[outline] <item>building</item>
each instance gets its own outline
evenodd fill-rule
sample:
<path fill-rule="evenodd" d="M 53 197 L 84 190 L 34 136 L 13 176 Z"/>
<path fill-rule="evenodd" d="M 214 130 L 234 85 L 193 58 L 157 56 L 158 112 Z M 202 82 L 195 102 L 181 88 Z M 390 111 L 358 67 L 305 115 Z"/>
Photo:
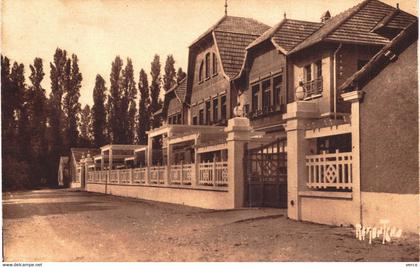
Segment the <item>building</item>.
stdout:
<path fill-rule="evenodd" d="M 417 41 L 417 17 L 377 0 L 367 0 L 335 16 L 326 11 L 318 22 L 301 21 L 285 18 L 272 28 L 251 19 L 229 16 L 225 16 L 190 45 L 187 77 L 165 93 L 164 108 L 157 114 L 162 120 L 162 125 L 149 131 L 147 147 L 140 147 L 121 155 L 120 170 L 103 154 L 92 158 L 93 164 L 88 165 L 86 190 L 215 209 L 239 208 L 245 206 L 267 206 L 287 208 L 288 218 L 337 225 L 378 224 L 380 219 L 389 219 L 393 225 L 411 231 L 418 232 L 418 147 L 418 98 L 416 49 Z M 389 142 L 401 135 L 407 136 L 408 141 Z M 399 205 L 406 207 L 403 211 L 397 209 Z M 411 222 L 404 221 L 408 213 Z M 390 79 L 397 76 L 402 79 Z"/>

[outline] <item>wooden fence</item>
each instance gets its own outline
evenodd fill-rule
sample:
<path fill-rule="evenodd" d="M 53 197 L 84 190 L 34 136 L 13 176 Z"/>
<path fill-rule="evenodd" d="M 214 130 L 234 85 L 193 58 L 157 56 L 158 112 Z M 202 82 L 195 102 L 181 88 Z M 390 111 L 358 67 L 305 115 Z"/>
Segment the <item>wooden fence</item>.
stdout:
<path fill-rule="evenodd" d="M 306 156 L 306 164 L 308 172 L 308 177 L 307 186 L 316 189 L 352 189 L 353 185 L 352 174 L 352 152 L 339 152 L 337 149 L 336 152 L 328 154 L 324 152 L 318 155 L 312 155 Z"/>
<path fill-rule="evenodd" d="M 173 187 L 187 187 L 205 189 L 216 189 L 227 190 L 228 182 L 228 166 L 227 162 L 207 162 L 209 163 L 191 164 L 185 164 L 166 166 L 154 166 L 141 168 L 116 170 L 92 171 L 88 172 L 87 177 L 87 182 L 91 183 L 131 185 L 168 186 Z"/>

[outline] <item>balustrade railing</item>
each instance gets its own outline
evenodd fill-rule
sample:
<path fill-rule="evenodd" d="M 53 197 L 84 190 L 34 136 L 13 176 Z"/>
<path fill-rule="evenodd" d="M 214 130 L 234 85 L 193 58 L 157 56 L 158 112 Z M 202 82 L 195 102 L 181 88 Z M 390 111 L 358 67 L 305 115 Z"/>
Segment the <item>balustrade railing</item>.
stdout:
<path fill-rule="evenodd" d="M 88 172 L 87 181 L 89 183 L 100 183 L 136 185 L 145 185 L 188 186 L 194 188 L 197 186 L 201 188 L 222 188 L 226 189 L 228 184 L 228 167 L 227 162 L 206 162 L 208 163 L 172 165 L 168 167 L 169 166 L 155 166 L 140 168 L 130 169 L 94 171 Z"/>
<path fill-rule="evenodd" d="M 198 184 L 202 186 L 224 187 L 228 185 L 228 177 L 227 173 L 228 171 L 227 166 L 227 162 L 210 162 L 206 163 L 200 163 L 199 166 Z"/>
<path fill-rule="evenodd" d="M 119 182 L 119 174 L 120 170 L 111 170 L 110 172 L 109 183 L 113 183 L 118 184 Z"/>
<path fill-rule="evenodd" d="M 353 184 L 352 175 L 352 152 L 339 152 L 337 149 L 335 153 L 324 153 L 317 155 L 310 155 L 306 156 L 306 164 L 308 172 L 308 176 L 307 187 L 315 189 L 352 189 Z"/>
<path fill-rule="evenodd" d="M 149 183 L 152 184 L 163 184 L 165 183 L 166 171 L 166 166 L 153 166 L 149 168 Z"/>
<path fill-rule="evenodd" d="M 303 86 L 305 94 L 304 98 L 309 98 L 321 95 L 323 90 L 323 82 L 322 78 L 317 78 L 319 79 L 316 79 L 303 83 Z"/>
<path fill-rule="evenodd" d="M 146 183 L 147 173 L 147 168 L 135 168 L 137 169 L 133 169 L 133 184 L 144 184 Z"/>
<path fill-rule="evenodd" d="M 179 165 L 171 165 L 170 168 L 169 182 L 170 184 L 183 185 L 191 185 L 192 177 L 194 174 L 195 176 L 194 170 L 195 164 L 183 164 Z"/>
<path fill-rule="evenodd" d="M 119 183 L 122 184 L 130 184 L 131 182 L 131 177 L 130 179 L 131 171 L 130 169 L 126 169 L 124 170 L 120 170 L 119 173 Z"/>

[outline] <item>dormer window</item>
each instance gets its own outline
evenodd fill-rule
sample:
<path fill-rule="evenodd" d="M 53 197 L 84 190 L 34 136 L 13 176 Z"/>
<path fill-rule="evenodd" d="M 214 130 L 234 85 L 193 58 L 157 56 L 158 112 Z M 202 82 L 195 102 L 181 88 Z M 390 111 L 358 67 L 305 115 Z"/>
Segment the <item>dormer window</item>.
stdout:
<path fill-rule="evenodd" d="M 206 71 L 206 79 L 209 78 L 210 78 L 210 53 L 207 53 L 205 57 L 205 62 L 206 68 L 205 73 Z"/>
<path fill-rule="evenodd" d="M 218 65 L 217 58 L 215 53 L 212 54 L 212 59 L 213 67 L 212 65 L 213 75 L 219 74 L 218 73 Z"/>

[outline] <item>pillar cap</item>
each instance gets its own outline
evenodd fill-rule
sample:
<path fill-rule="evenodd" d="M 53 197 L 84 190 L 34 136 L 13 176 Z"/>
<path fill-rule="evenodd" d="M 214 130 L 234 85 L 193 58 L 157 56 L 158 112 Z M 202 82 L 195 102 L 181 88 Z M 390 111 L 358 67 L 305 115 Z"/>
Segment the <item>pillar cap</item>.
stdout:
<path fill-rule="evenodd" d="M 354 102 L 358 101 L 362 99 L 364 94 L 364 91 L 360 91 L 356 90 L 358 91 L 353 91 L 341 94 L 342 97 L 344 101 Z"/>

